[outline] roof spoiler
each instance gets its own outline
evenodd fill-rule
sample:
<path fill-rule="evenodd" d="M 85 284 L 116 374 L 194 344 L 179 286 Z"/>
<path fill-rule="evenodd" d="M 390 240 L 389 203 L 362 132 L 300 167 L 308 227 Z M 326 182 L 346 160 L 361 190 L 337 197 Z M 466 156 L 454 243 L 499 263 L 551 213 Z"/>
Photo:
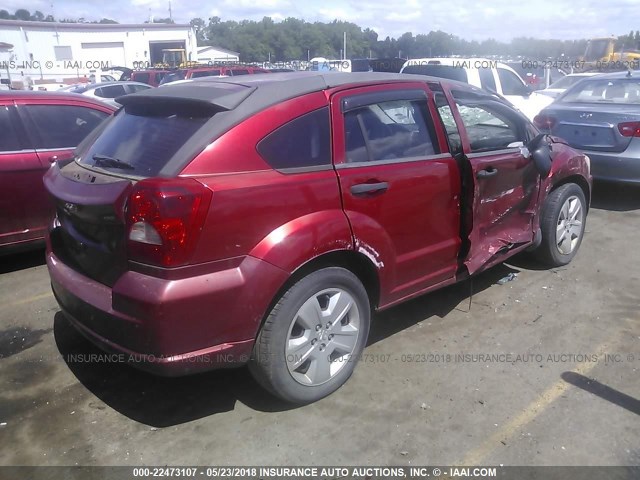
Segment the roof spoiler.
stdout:
<path fill-rule="evenodd" d="M 204 114 L 213 114 L 223 111 L 233 110 L 237 107 L 257 89 L 254 87 L 235 83 L 219 82 L 204 82 L 175 85 L 167 85 L 124 96 L 116 97 L 116 101 L 125 107 L 141 107 L 147 110 L 171 110 L 176 109 L 195 110 Z"/>

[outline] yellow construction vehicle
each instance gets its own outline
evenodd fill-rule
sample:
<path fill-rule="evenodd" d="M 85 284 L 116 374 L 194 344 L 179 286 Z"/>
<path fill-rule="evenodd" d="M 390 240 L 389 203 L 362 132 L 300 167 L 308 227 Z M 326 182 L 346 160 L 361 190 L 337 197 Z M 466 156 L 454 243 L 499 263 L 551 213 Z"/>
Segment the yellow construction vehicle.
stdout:
<path fill-rule="evenodd" d="M 162 62 L 154 65 L 155 68 L 193 68 L 199 64 L 194 61 L 187 60 L 187 55 L 185 49 L 177 48 L 179 49 L 162 49 Z"/>
<path fill-rule="evenodd" d="M 582 70 L 611 70 L 640 69 L 640 51 L 637 50 L 627 49 L 623 46 L 618 53 L 615 49 L 617 37 L 604 37 L 602 38 L 594 38 L 589 40 L 584 55 L 580 60 L 583 64 Z"/>

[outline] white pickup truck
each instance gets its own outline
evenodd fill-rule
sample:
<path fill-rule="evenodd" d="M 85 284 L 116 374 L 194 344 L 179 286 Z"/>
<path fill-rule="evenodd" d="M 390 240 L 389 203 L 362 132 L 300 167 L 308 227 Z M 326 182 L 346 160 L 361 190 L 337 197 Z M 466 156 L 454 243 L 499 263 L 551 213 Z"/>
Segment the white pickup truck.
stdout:
<path fill-rule="evenodd" d="M 492 60 L 481 58 L 419 58 L 406 61 L 402 68 L 400 73 L 420 74 L 461 81 L 486 90 L 499 94 L 504 97 L 531 120 L 544 108 L 552 102 L 552 98 L 532 91 L 512 68 L 502 63 Z"/>

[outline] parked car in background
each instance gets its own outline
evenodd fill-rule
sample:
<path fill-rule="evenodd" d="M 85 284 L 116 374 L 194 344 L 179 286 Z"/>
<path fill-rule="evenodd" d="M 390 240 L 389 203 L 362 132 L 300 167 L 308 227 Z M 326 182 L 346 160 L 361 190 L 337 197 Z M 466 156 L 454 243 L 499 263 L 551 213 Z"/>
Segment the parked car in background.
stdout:
<path fill-rule="evenodd" d="M 151 86 L 155 87 L 159 86 L 165 75 L 169 74 L 173 72 L 173 70 L 159 69 L 148 69 L 146 70 L 136 70 L 128 72 L 124 71 L 123 76 L 120 80 L 124 80 L 124 78 L 128 77 L 128 80 L 147 84 Z"/>
<path fill-rule="evenodd" d="M 71 323 L 101 348 L 136 359 L 133 365 L 166 375 L 182 375 L 213 368 L 247 364 L 258 382 L 281 399 L 301 403 L 314 401 L 338 389 L 350 376 L 367 341 L 371 313 L 468 277 L 531 248 L 549 265 L 565 265 L 575 256 L 582 239 L 590 195 L 590 178 L 587 158 L 563 143 L 540 133 L 523 115 L 498 96 L 461 83 L 415 75 L 368 73 L 298 72 L 236 78 L 205 78 L 122 97 L 123 108 L 78 150 L 75 162 L 51 169 L 44 181 L 57 207 L 48 238 L 47 260 L 54 295 Z"/>
<path fill-rule="evenodd" d="M 597 72 L 585 72 L 583 73 L 568 74 L 557 81 L 553 83 L 548 87 L 544 89 L 539 91 L 539 93 L 546 95 L 552 98 L 557 98 L 560 94 L 564 92 L 569 88 L 574 85 L 581 80 L 590 77 L 601 74 Z"/>
<path fill-rule="evenodd" d="M 552 83 L 564 77 L 568 73 L 557 67 L 558 64 L 562 65 L 562 61 L 557 61 L 554 67 L 554 61 L 550 60 L 545 61 L 527 60 L 521 60 L 516 62 L 507 62 L 506 64 L 510 67 L 534 90 L 539 92 Z"/>
<path fill-rule="evenodd" d="M 110 82 L 89 84 L 81 84 L 73 85 L 60 90 L 80 94 L 101 100 L 117 108 L 120 106 L 115 100 L 115 98 L 153 88 L 149 85 L 141 82 L 127 81 L 123 82 L 119 81 Z"/>
<path fill-rule="evenodd" d="M 32 89 L 40 91 L 56 91 L 67 88 L 70 86 L 72 86 L 67 83 L 47 83 L 43 84 L 33 84 Z M 100 82 L 112 82 L 116 79 L 111 75 L 103 74 L 99 76 Z M 87 85 L 91 83 L 96 83 L 96 78 L 95 74 L 90 75 L 87 80 L 87 81 L 74 84 L 72 85 Z"/>
<path fill-rule="evenodd" d="M 248 66 L 223 66 L 221 67 L 200 67 L 176 70 L 171 73 L 166 75 L 161 82 L 161 85 L 183 80 L 188 80 L 205 77 L 221 77 L 245 75 L 261 73 L 269 73 L 269 70 L 258 67 Z"/>
<path fill-rule="evenodd" d="M 596 179 L 627 183 L 640 184 L 640 71 L 597 75 L 583 79 L 558 97 L 553 104 L 541 111 L 535 119 L 535 124 L 543 131 L 562 138 L 572 146 L 584 152 L 591 160 L 593 176 Z"/>
<path fill-rule="evenodd" d="M 58 160 L 69 157 L 74 148 L 107 117 L 115 110 L 108 105 L 80 95 L 51 92 L 10 91 L 0 93 L 0 192 L 0 253 L 8 253 L 20 248 L 27 248 L 43 241 L 47 221 L 53 213 L 53 204 L 45 191 L 42 179 L 44 173 Z"/>
<path fill-rule="evenodd" d="M 503 96 L 528 117 L 531 121 L 539 111 L 550 103 L 551 99 L 532 90 L 513 69 L 506 65 L 495 61 L 481 58 L 420 58 L 406 61 L 400 73 L 421 74 L 461 81 Z"/>

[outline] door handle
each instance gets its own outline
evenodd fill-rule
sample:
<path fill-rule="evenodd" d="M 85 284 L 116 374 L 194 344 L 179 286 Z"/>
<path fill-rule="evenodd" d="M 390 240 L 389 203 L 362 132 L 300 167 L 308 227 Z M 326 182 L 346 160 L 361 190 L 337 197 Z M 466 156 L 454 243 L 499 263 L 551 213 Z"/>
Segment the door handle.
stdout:
<path fill-rule="evenodd" d="M 491 177 L 497 174 L 498 173 L 498 169 L 493 167 L 489 167 L 486 169 L 481 170 L 477 173 L 476 177 L 479 179 L 482 179 Z"/>
<path fill-rule="evenodd" d="M 353 195 L 360 195 L 369 194 L 384 193 L 388 188 L 388 182 L 379 182 L 377 183 L 366 183 L 358 184 L 351 186 L 350 190 Z"/>

